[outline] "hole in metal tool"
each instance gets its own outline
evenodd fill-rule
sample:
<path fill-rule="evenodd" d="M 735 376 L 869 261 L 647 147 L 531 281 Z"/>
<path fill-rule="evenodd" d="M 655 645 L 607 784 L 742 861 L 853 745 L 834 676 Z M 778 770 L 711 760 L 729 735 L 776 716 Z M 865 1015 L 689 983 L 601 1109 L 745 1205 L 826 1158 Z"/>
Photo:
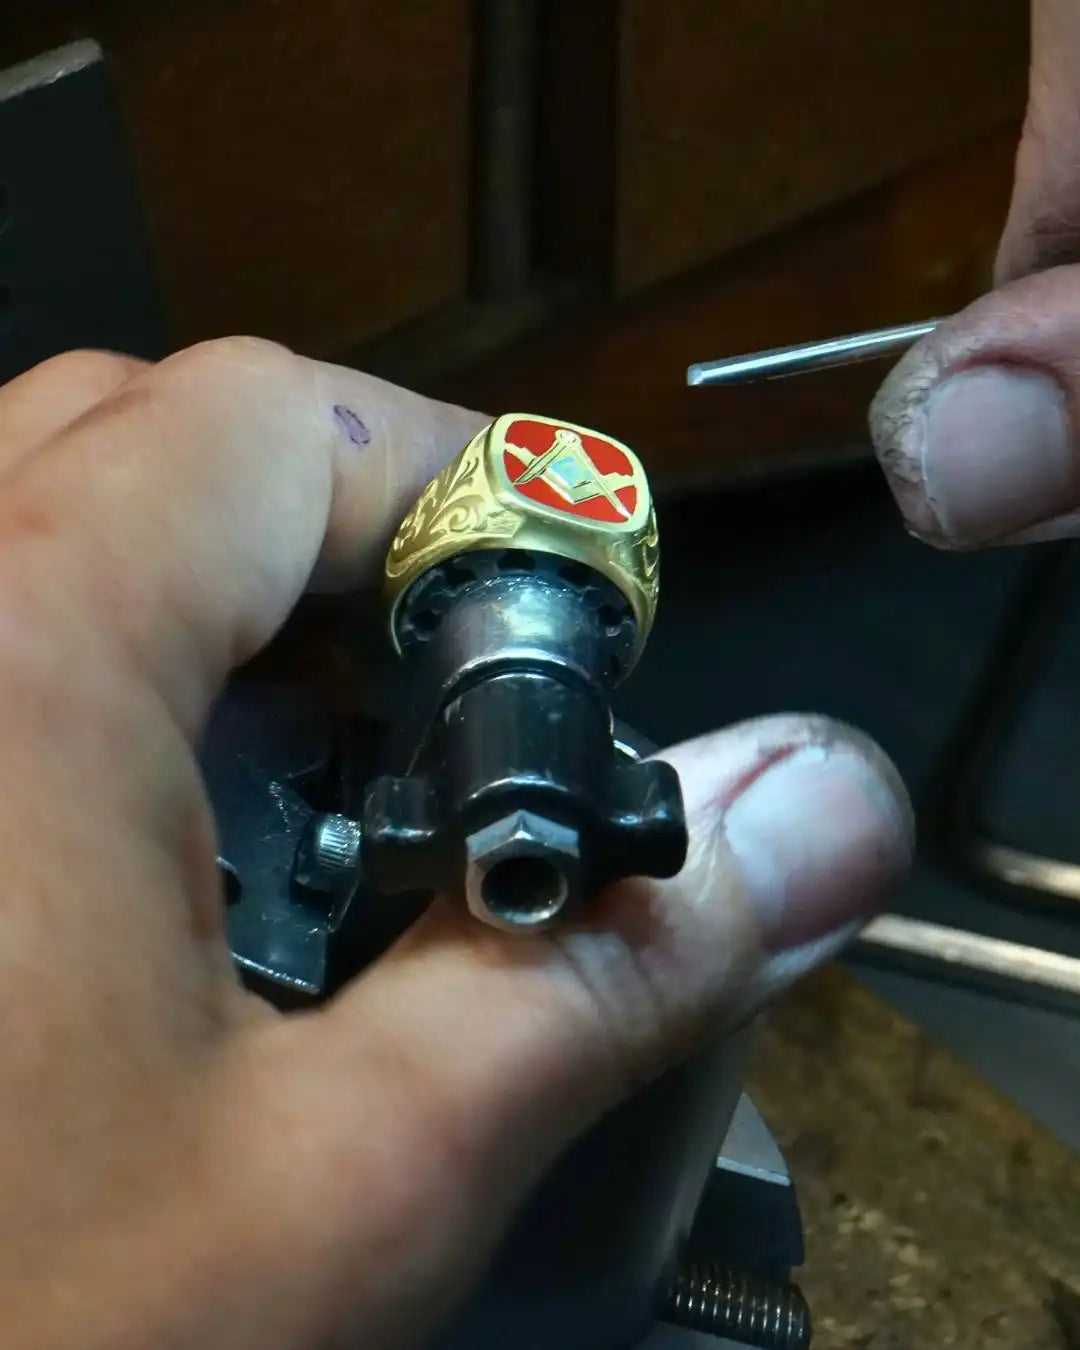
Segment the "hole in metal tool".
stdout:
<path fill-rule="evenodd" d="M 555 913 L 565 901 L 568 888 L 566 877 L 556 865 L 543 858 L 526 856 L 501 860 L 492 864 L 484 876 L 481 887 L 482 902 L 492 915 L 504 922 L 526 924 L 537 922 Z"/>

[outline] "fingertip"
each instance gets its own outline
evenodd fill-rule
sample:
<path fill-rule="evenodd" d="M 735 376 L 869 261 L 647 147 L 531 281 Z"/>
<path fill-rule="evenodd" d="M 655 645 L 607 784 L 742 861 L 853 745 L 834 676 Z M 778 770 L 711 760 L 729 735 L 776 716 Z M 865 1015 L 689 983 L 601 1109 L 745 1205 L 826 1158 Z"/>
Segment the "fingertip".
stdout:
<path fill-rule="evenodd" d="M 1075 425 L 1080 389 L 1080 267 L 1061 267 L 1050 273 L 1026 278 L 976 302 L 906 354 L 881 387 L 870 409 L 871 439 L 910 532 L 933 546 L 958 550 L 1076 533 L 1073 514 L 1080 506 L 1080 466 Z"/>
<path fill-rule="evenodd" d="M 662 757 L 675 766 L 682 782 L 691 845 L 683 871 L 669 882 L 633 882 L 610 891 L 584 928 L 561 939 L 610 1027 L 618 1028 L 623 1059 L 646 1070 L 703 1034 L 717 1034 L 737 1023 L 768 994 L 825 959 L 886 904 L 910 866 L 914 848 L 914 813 L 900 774 L 883 750 L 867 736 L 840 722 L 816 715 L 790 714 L 758 718 L 671 748 Z M 630 953 L 632 980 L 623 964 Z"/>
<path fill-rule="evenodd" d="M 370 581 L 396 528 L 421 491 L 492 419 L 482 413 L 418 394 L 357 370 L 324 363 L 312 363 L 328 427 L 332 425 L 336 450 L 335 503 L 314 584 L 316 589 L 333 591 Z"/>
<path fill-rule="evenodd" d="M 915 344 L 890 371 L 871 402 L 868 421 L 871 442 L 893 496 L 909 531 L 923 541 L 945 547 L 949 546 L 928 498 L 923 465 L 923 439 L 926 405 L 941 375 L 940 337 L 935 333 Z"/>
<path fill-rule="evenodd" d="M 681 773 L 690 813 L 698 818 L 698 829 L 718 831 L 723 850 L 733 858 L 739 887 L 751 906 L 764 950 L 775 953 L 824 936 L 871 912 L 909 866 L 914 848 L 915 824 L 911 801 L 896 766 L 873 740 L 850 726 L 824 717 L 792 715 L 755 720 L 708 739 Z"/>
<path fill-rule="evenodd" d="M 638 952 L 638 962 L 670 1002 L 670 1024 L 717 1030 L 742 1024 L 778 993 L 836 955 L 892 897 L 908 873 L 915 850 L 915 814 L 897 766 L 874 740 L 847 724 L 816 715 L 789 714 L 755 719 L 675 748 L 668 756 L 681 772 L 694 846 L 682 875 L 652 892 L 653 911 L 647 930 L 652 949 Z"/>

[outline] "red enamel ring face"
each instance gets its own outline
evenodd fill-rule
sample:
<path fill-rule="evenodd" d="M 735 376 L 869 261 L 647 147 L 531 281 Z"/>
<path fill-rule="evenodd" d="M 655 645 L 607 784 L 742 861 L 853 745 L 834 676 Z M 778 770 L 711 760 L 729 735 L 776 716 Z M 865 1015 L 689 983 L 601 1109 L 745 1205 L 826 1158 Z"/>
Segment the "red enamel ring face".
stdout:
<path fill-rule="evenodd" d="M 568 516 L 582 524 L 591 523 L 612 526 L 626 526 L 638 520 L 643 506 L 648 506 L 648 491 L 641 465 L 618 443 L 582 429 L 519 416 L 504 428 L 501 465 L 511 488 L 531 505 Z"/>

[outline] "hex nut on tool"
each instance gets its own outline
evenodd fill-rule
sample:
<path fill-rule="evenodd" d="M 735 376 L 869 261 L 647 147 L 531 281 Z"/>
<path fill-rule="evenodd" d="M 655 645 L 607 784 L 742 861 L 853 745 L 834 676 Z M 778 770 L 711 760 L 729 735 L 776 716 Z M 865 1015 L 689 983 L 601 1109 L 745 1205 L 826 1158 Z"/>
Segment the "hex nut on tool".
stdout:
<path fill-rule="evenodd" d="M 465 891 L 468 908 L 477 919 L 507 932 L 541 931 L 557 918 L 574 896 L 580 860 L 577 832 L 524 809 L 501 818 L 470 835 L 465 841 L 466 857 Z"/>

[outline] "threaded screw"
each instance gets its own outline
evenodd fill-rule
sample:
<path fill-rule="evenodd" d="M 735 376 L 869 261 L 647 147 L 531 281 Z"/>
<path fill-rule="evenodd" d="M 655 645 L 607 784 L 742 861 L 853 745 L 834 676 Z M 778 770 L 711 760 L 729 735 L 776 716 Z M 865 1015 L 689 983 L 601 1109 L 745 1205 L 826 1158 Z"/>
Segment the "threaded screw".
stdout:
<path fill-rule="evenodd" d="M 808 1350 L 812 1332 L 809 1308 L 799 1289 L 793 1285 L 767 1281 L 724 1266 L 702 1263 L 688 1263 L 679 1270 L 666 1292 L 662 1309 L 663 1319 L 682 1328 L 728 1338 L 759 1350 Z"/>

